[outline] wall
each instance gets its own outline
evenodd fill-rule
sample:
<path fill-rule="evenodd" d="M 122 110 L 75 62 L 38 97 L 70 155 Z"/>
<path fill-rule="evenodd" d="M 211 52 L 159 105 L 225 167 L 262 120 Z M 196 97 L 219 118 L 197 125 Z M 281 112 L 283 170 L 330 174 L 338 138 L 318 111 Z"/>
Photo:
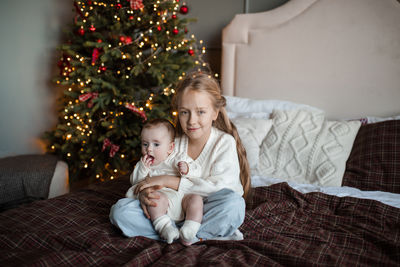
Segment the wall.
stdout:
<path fill-rule="evenodd" d="M 43 152 L 37 141 L 39 136 L 55 123 L 55 88 L 51 81 L 57 69 L 58 55 L 55 47 L 61 43 L 62 30 L 67 24 L 72 22 L 74 13 L 72 4 L 72 0 L 42 0 L 38 1 L 24 0 L 2 0 L 0 12 L 0 149 L 0 157 L 12 155 Z M 188 16 L 197 18 L 198 22 L 190 27 L 198 39 L 203 39 L 208 50 L 208 59 L 211 63 L 214 71 L 219 72 L 221 49 L 221 30 L 237 13 L 254 12 L 267 10 L 286 2 L 287 0 L 189 0 L 185 2 L 190 8 Z"/>
<path fill-rule="evenodd" d="M 67 23 L 67 18 L 71 20 L 71 5 L 69 1 L 63 1 L 43 0 L 39 1 L 21 0 L 2 0 L 0 12 L 0 59 L 0 156 L 12 155 L 26 153 L 36 153 L 42 151 L 35 140 L 44 131 L 55 121 L 52 112 L 52 106 L 54 102 L 54 96 L 52 92 L 50 82 L 52 74 L 52 68 L 57 60 L 55 56 L 55 48 L 59 41 L 62 26 Z"/>
<path fill-rule="evenodd" d="M 189 27 L 190 31 L 193 32 L 198 40 L 203 40 L 207 49 L 206 57 L 205 59 L 210 63 L 212 70 L 217 73 L 220 73 L 221 56 L 221 31 L 233 18 L 235 14 L 260 12 L 270 10 L 283 4 L 290 0 L 187 0 L 186 3 L 189 8 L 189 13 L 187 16 L 198 18 L 198 21 Z"/>

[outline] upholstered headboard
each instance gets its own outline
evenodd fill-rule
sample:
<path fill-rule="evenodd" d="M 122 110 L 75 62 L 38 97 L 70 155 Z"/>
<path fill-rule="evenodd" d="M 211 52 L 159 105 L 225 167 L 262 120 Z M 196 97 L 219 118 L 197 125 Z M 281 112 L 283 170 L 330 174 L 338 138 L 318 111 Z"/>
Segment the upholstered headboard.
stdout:
<path fill-rule="evenodd" d="M 221 78 L 223 94 L 258 99 L 260 98 L 286 100 L 314 106 L 326 111 L 327 117 L 334 119 L 344 119 L 357 118 L 368 115 L 373 116 L 391 116 L 400 114 L 400 3 L 396 0 L 292 0 L 274 10 L 258 13 L 237 15 L 223 31 L 223 48 Z"/>

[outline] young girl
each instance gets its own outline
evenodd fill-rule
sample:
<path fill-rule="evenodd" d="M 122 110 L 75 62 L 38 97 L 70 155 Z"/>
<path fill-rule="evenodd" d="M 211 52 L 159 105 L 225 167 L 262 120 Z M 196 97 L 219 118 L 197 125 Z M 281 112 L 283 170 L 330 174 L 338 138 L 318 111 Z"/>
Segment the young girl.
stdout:
<path fill-rule="evenodd" d="M 136 186 L 139 193 L 139 201 L 125 198 L 120 200 L 111 208 L 110 217 L 112 223 L 121 229 L 126 236 L 144 236 L 155 239 L 159 239 L 148 217 L 147 205 L 154 205 L 153 199 L 160 198 L 156 190 L 161 187 L 167 187 L 188 194 L 192 193 L 203 196 L 204 212 L 202 222 L 196 236 L 200 239 L 241 239 L 242 235 L 237 228 L 243 223 L 245 212 L 245 203 L 242 196 L 246 197 L 250 189 L 249 169 L 246 154 L 235 127 L 230 121 L 224 108 L 226 104 L 225 99 L 221 94 L 218 82 L 207 75 L 198 73 L 189 76 L 181 82 L 177 88 L 173 105 L 178 112 L 177 129 L 178 135 L 175 141 L 175 149 L 181 153 L 185 153 L 201 166 L 201 178 L 169 176 L 165 175 L 147 178 Z M 188 198 L 182 205 L 190 205 L 192 199 Z"/>

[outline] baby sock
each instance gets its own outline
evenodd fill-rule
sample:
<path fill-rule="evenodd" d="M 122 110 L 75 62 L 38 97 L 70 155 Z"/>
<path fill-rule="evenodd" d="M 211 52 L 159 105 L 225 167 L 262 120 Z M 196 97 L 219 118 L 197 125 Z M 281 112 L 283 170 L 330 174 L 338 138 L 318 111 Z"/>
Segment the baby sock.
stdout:
<path fill-rule="evenodd" d="M 164 215 L 157 218 L 153 221 L 153 225 L 156 231 L 160 234 L 161 238 L 162 238 L 167 241 L 168 244 L 170 244 L 175 240 L 179 238 L 179 230 L 172 224 L 171 219 L 166 215 Z"/>
<path fill-rule="evenodd" d="M 192 220 L 185 220 L 185 221 L 183 225 L 180 229 L 180 237 L 184 245 L 191 245 L 196 237 L 196 235 L 201 225 L 200 223 Z"/>

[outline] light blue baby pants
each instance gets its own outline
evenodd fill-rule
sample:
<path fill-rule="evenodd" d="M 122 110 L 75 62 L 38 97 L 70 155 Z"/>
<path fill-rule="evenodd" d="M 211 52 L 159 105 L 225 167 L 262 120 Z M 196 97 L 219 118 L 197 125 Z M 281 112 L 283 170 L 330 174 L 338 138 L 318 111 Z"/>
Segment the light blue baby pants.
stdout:
<path fill-rule="evenodd" d="M 229 189 L 222 189 L 204 198 L 204 207 L 202 223 L 196 237 L 204 240 L 219 237 L 224 237 L 231 236 L 239 226 L 243 223 L 245 215 L 245 201 L 239 194 Z M 124 198 L 119 200 L 111 207 L 110 214 L 111 223 L 121 229 L 124 235 L 129 237 L 142 236 L 153 239 L 160 240 L 160 238 L 154 229 L 151 221 L 145 217 L 139 201 L 131 198 Z"/>

